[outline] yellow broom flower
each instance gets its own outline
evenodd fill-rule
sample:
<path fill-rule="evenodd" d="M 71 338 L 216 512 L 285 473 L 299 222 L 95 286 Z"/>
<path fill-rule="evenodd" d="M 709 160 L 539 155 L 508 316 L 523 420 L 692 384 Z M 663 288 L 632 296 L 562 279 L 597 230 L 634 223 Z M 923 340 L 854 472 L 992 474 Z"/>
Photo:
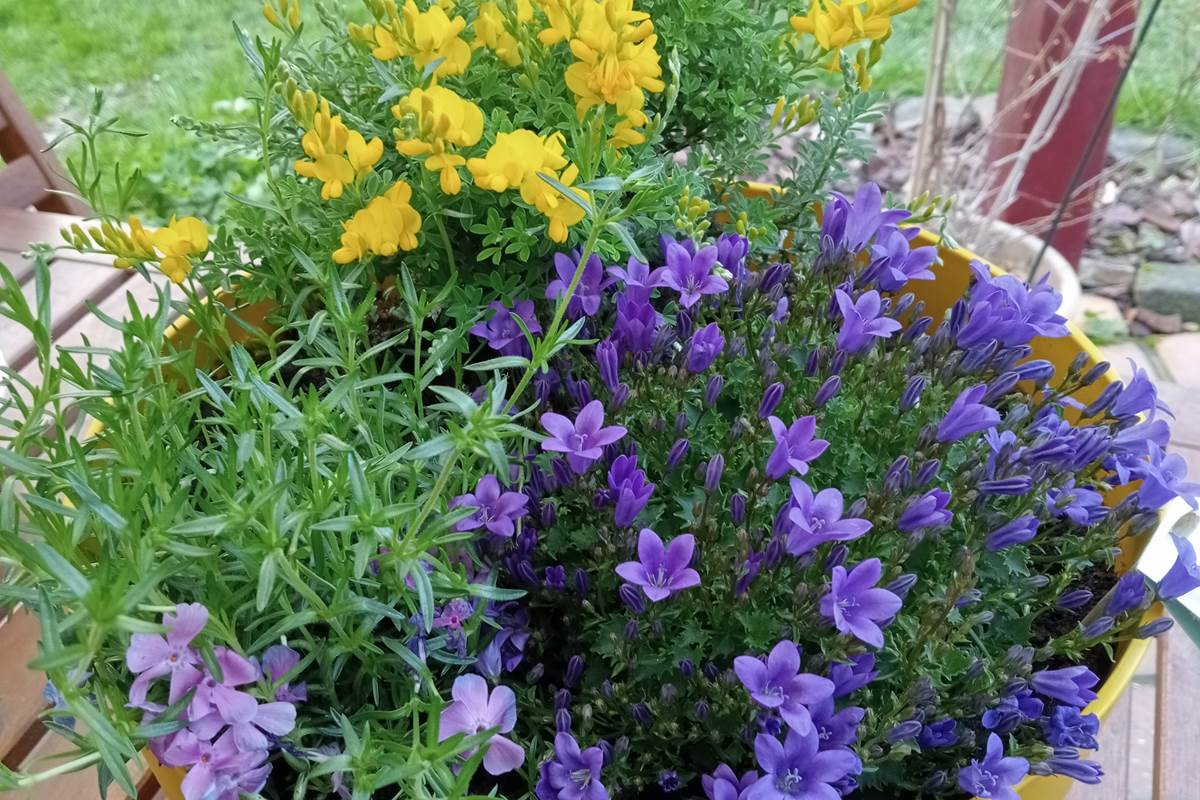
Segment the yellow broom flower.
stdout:
<path fill-rule="evenodd" d="M 509 29 L 506 17 L 496 3 L 488 1 L 480 4 L 477 16 L 473 23 L 474 39 L 471 45 L 472 49 L 487 47 L 504 63 L 512 68 L 522 63 L 517 40 Z M 533 13 L 529 0 L 516 0 L 517 20 L 520 25 L 532 21 Z"/>
<path fill-rule="evenodd" d="M 538 171 L 534 171 L 521 183 L 521 197 L 527 203 L 533 206 L 548 219 L 548 234 L 553 241 L 560 243 L 566 241 L 569 227 L 575 225 L 584 218 L 585 212 L 581 206 L 566 197 L 555 187 L 548 183 L 539 176 Z M 569 164 L 561 174 L 546 170 L 539 170 L 569 188 L 578 176 L 578 170 L 575 164 Z M 590 202 L 590 196 L 585 190 L 573 189 L 575 194 Z"/>
<path fill-rule="evenodd" d="M 483 158 L 471 158 L 466 163 L 478 187 L 494 192 L 502 192 L 521 186 L 529 176 L 541 170 L 555 173 L 567 165 L 567 161 L 563 155 L 563 139 L 559 132 L 540 138 L 535 132 L 524 129 L 498 134 L 495 141 Z"/>
<path fill-rule="evenodd" d="M 340 115 L 332 115 L 327 100 L 322 99 L 320 110 L 314 113 L 311 127 L 303 136 L 301 142 L 303 150 L 311 160 L 298 160 L 294 162 L 294 170 L 302 176 L 322 181 L 322 198 L 327 200 L 341 197 L 345 186 L 353 183 L 371 171 L 382 155 L 382 141 L 377 136 L 368 143 L 360 133 L 348 129 L 342 121 Z"/>
<path fill-rule="evenodd" d="M 411 137 L 397 140 L 397 148 L 400 153 L 411 156 L 425 155 L 424 168 L 440 173 L 440 187 L 446 195 L 458 194 L 462 181 L 456 169 L 466 163 L 465 159 L 454 152 L 454 148 L 475 145 L 482 137 L 484 122 L 483 112 L 478 107 L 447 88 L 434 86 L 426 90 L 416 88 L 392 108 L 393 115 L 402 122 L 410 120 L 415 128 Z"/>
<path fill-rule="evenodd" d="M 360 260 L 368 255 L 392 256 L 399 250 L 411 251 L 418 246 L 417 235 L 421 229 L 422 221 L 420 214 L 410 205 L 412 190 L 408 183 L 400 179 L 382 195 L 371 200 L 367 207 L 360 210 L 350 219 L 342 223 L 341 247 L 331 255 L 336 263 L 345 264 Z"/>
<path fill-rule="evenodd" d="M 148 234 L 148 238 L 161 255 L 159 269 L 174 283 L 180 284 L 192 270 L 191 257 L 204 255 L 208 249 L 208 232 L 204 223 L 196 217 L 189 216 L 181 219 L 173 218 L 167 226 Z M 143 231 L 133 235 L 140 237 L 144 235 Z"/>

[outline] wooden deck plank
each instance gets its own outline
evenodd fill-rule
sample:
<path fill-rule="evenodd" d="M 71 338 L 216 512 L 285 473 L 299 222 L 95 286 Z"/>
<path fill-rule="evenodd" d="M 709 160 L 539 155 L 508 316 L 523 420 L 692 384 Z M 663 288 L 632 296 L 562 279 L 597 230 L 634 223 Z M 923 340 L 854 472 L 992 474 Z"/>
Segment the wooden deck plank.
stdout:
<path fill-rule="evenodd" d="M 37 742 L 36 734 L 30 741 L 30 731 L 42 728 L 37 716 L 46 705 L 42 695 L 45 684 L 45 675 L 28 669 L 26 665 L 36 657 L 40 630 L 36 617 L 24 610 L 18 610 L 0 623 L 0 653 L 4 653 L 6 661 L 5 668 L 0 671 L 0 754 L 4 754 L 4 765 L 15 768 Z"/>
<path fill-rule="evenodd" d="M 28 789 L 17 791 L 7 796 L 20 800 L 92 800 L 98 796 L 98 777 L 96 769 L 92 768 L 55 777 Z M 48 731 L 22 764 L 22 772 L 44 771 L 62 762 L 57 757 L 72 751 L 72 745 L 66 739 Z M 109 786 L 103 800 L 128 800 L 129 795 L 114 783 Z M 130 764 L 131 776 L 138 785 L 142 782 L 144 769 L 141 764 Z"/>
<path fill-rule="evenodd" d="M 1200 651 L 1180 629 L 1176 628 L 1158 640 L 1157 721 L 1156 726 L 1154 800 L 1184 800 L 1200 797 L 1197 778 L 1200 773 L 1200 723 L 1194 703 L 1200 695 Z"/>
<path fill-rule="evenodd" d="M 0 208 L 0 249 L 21 252 L 27 249 L 30 243 L 43 242 L 55 247 L 63 246 L 67 244 L 61 235 L 61 230 L 74 224 L 84 224 L 84 218 L 51 212 L 33 212 L 21 209 Z M 106 266 L 111 264 L 111 257 L 100 253 L 83 254 L 71 252 L 70 256 L 71 260 L 92 262 Z"/>

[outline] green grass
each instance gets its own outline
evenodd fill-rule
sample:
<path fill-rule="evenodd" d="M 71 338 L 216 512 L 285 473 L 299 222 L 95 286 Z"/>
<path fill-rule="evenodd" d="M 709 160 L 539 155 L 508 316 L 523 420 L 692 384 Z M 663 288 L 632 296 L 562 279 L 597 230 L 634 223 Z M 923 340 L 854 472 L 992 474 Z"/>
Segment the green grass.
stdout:
<path fill-rule="evenodd" d="M 224 162 L 222 155 L 173 125 L 170 118 L 179 114 L 203 118 L 236 114 L 222 108 L 242 96 L 251 77 L 229 23 L 232 18 L 253 32 L 267 31 L 257 0 L 0 0 L 0 65 L 50 137 L 63 130 L 59 118 L 83 118 L 95 86 L 106 90 L 109 111 L 120 116 L 125 126 L 147 132 L 148 136 L 114 143 L 107 155 L 150 174 L 151 210 L 165 213 L 174 194 L 183 211 L 198 212 L 219 193 Z M 1154 130 L 1170 130 L 1200 139 L 1200 17 L 1189 7 L 1193 0 L 1167 0 L 1128 82 L 1118 109 L 1119 121 Z M 949 94 L 993 92 L 998 80 L 1009 3 L 1005 0 L 964 0 L 959 3 L 948 72 Z M 926 0 L 916 9 L 896 19 L 896 31 L 876 75 L 876 86 L 896 95 L 921 94 L 927 60 L 934 2 Z M 190 198 L 190 181 L 205 170 L 213 170 L 203 201 Z"/>
<path fill-rule="evenodd" d="M 1117 109 L 1117 122 L 1153 131 L 1165 130 L 1200 140 L 1200 18 L 1192 0 L 1165 0 L 1125 84 Z M 999 80 L 1010 3 L 1006 0 L 960 0 L 957 6 L 947 66 L 946 94 L 960 96 L 995 92 Z M 935 6 L 934 0 L 923 0 L 918 7 L 894 19 L 894 32 L 883 59 L 874 72 L 876 86 L 894 95 L 920 95 L 923 91 Z M 1143 18 L 1151 2 L 1144 0 L 1141 4 Z"/>

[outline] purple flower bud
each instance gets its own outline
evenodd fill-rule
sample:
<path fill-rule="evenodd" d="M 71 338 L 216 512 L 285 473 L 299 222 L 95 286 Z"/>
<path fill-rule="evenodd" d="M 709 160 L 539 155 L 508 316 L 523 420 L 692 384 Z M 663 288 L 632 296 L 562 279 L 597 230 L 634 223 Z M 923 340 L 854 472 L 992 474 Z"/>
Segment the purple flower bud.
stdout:
<path fill-rule="evenodd" d="M 687 439 L 678 439 L 673 444 L 668 454 L 666 465 L 668 470 L 672 470 L 676 468 L 686 456 L 691 445 Z"/>
<path fill-rule="evenodd" d="M 1084 589 L 1077 589 L 1065 593 L 1060 596 L 1056 603 L 1057 608 L 1069 610 L 1076 609 L 1088 604 L 1094 595 L 1091 591 Z"/>
<path fill-rule="evenodd" d="M 1083 637 L 1088 640 L 1098 638 L 1111 630 L 1114 624 L 1114 619 L 1109 616 L 1100 616 L 1083 627 L 1082 632 Z"/>
<path fill-rule="evenodd" d="M 1097 416 L 1107 411 L 1117 398 L 1123 388 L 1122 384 L 1118 382 L 1114 382 L 1107 385 L 1096 399 L 1084 408 L 1081 415 L 1083 419 Z"/>
<path fill-rule="evenodd" d="M 615 696 L 615 688 L 611 681 L 606 679 L 601 683 L 600 690 L 601 695 L 607 699 L 613 699 Z"/>
<path fill-rule="evenodd" d="M 631 584 L 622 584 L 618 591 L 619 597 L 630 610 L 635 614 L 640 614 L 644 612 L 645 606 L 644 593 L 637 587 Z"/>
<path fill-rule="evenodd" d="M 545 668 L 543 664 L 539 662 L 529 669 L 526 678 L 530 684 L 535 684 L 541 681 L 544 676 Z"/>
<path fill-rule="evenodd" d="M 981 590 L 973 588 L 966 591 L 954 604 L 954 608 L 964 608 L 978 602 L 982 596 Z"/>
<path fill-rule="evenodd" d="M 714 662 L 711 661 L 704 665 L 704 677 L 708 678 L 710 681 L 714 681 L 721 676 L 721 668 L 717 666 Z"/>
<path fill-rule="evenodd" d="M 552 472 L 556 485 L 560 487 L 571 486 L 574 481 L 574 475 L 565 458 L 556 458 L 551 462 Z"/>
<path fill-rule="evenodd" d="M 981 481 L 976 486 L 976 490 L 982 495 L 1013 496 L 1022 496 L 1032 490 L 1033 480 L 1030 476 L 1015 476 L 1009 478 Z"/>
<path fill-rule="evenodd" d="M 543 527 L 550 527 L 554 525 L 556 521 L 556 507 L 552 502 L 548 502 L 542 505 L 540 517 L 541 521 Z"/>
<path fill-rule="evenodd" d="M 834 375 L 826 380 L 819 389 L 814 397 L 813 403 L 815 407 L 820 408 L 824 406 L 838 391 L 841 385 L 841 379 L 839 375 Z"/>
<path fill-rule="evenodd" d="M 565 671 L 565 682 L 567 686 L 573 686 L 577 684 L 581 678 L 584 670 L 585 664 L 584 659 L 578 655 L 572 655 L 569 659 Z"/>
<path fill-rule="evenodd" d="M 893 727 L 887 734 L 887 738 L 890 742 L 895 743 L 914 738 L 921 732 L 923 725 L 919 720 L 909 720 L 900 723 Z"/>
<path fill-rule="evenodd" d="M 704 400 L 705 407 L 713 407 L 724 388 L 725 380 L 723 376 L 719 374 L 713 374 L 707 382 Z"/>
<path fill-rule="evenodd" d="M 610 407 L 613 411 L 621 408 L 628 402 L 630 391 L 629 385 L 621 382 L 613 392 Z"/>
<path fill-rule="evenodd" d="M 912 322 L 904 332 L 901 338 L 904 343 L 911 343 L 924 335 L 933 323 L 933 318 L 927 315 L 919 317 Z"/>
<path fill-rule="evenodd" d="M 826 558 L 825 565 L 826 569 L 830 570 L 845 563 L 849 550 L 847 546 L 842 543 L 838 543 L 831 548 Z"/>
<path fill-rule="evenodd" d="M 782 539 L 773 539 L 768 545 L 763 554 L 763 566 L 769 568 L 773 568 L 781 562 L 786 551 L 785 541 Z"/>
<path fill-rule="evenodd" d="M 625 623 L 623 634 L 626 641 L 634 641 L 638 636 L 640 631 L 640 627 L 636 619 L 630 619 Z"/>
<path fill-rule="evenodd" d="M 546 587 L 555 591 L 565 591 L 566 587 L 566 572 L 564 567 L 560 565 L 554 565 L 545 568 L 543 582 Z"/>
<path fill-rule="evenodd" d="M 1028 588 L 1035 591 L 1044 588 L 1049 585 L 1050 580 L 1048 576 L 1044 575 L 1032 575 L 1025 579 L 1025 583 Z"/>
<path fill-rule="evenodd" d="M 1055 371 L 1054 365 L 1043 358 L 1022 363 L 1014 369 L 1021 380 L 1032 381 L 1036 387 L 1041 388 L 1053 378 Z"/>
<path fill-rule="evenodd" d="M 846 514 L 846 518 L 862 518 L 866 512 L 867 506 L 867 502 L 866 498 L 859 498 L 852 503 Z"/>
<path fill-rule="evenodd" d="M 902 454 L 892 462 L 885 474 L 883 485 L 883 493 L 889 496 L 897 496 L 907 488 L 910 482 L 909 458 Z"/>
<path fill-rule="evenodd" d="M 1174 623 L 1170 617 L 1162 617 L 1138 628 L 1135 634 L 1135 638 L 1142 639 L 1152 638 L 1160 635 L 1166 632 L 1172 628 Z"/>
<path fill-rule="evenodd" d="M 581 599 L 587 596 L 589 588 L 589 579 L 587 571 L 582 568 L 576 568 L 573 575 L 574 588 L 576 593 Z"/>
<path fill-rule="evenodd" d="M 627 736 L 622 736 L 617 739 L 615 744 L 611 749 L 611 761 L 617 761 L 622 760 L 627 757 L 630 751 L 630 740 Z M 607 743 L 602 741 L 602 745 Z"/>
<path fill-rule="evenodd" d="M 557 710 L 568 708 L 571 704 L 573 698 L 571 692 L 567 689 L 563 688 L 555 692 L 553 701 L 554 709 Z"/>
<path fill-rule="evenodd" d="M 832 375 L 837 375 L 841 373 L 845 366 L 848 360 L 848 355 L 846 351 L 838 350 L 831 359 L 829 365 L 829 373 Z"/>
<path fill-rule="evenodd" d="M 901 411 L 907 411 L 912 409 L 917 403 L 926 385 L 927 381 L 925 376 L 917 375 L 910 378 L 902 395 L 899 402 L 899 407 Z"/>
<path fill-rule="evenodd" d="M 787 278 L 790 272 L 790 265 L 778 263 L 768 266 L 764 273 L 759 287 L 761 292 L 768 293 L 777 286 L 781 286 Z"/>
<path fill-rule="evenodd" d="M 702 699 L 695 704 L 694 713 L 697 720 L 704 721 L 708 717 L 711 710 L 710 704 L 705 700 Z"/>
<path fill-rule="evenodd" d="M 969 620 L 969 624 L 974 625 L 985 625 L 990 623 L 994 618 L 994 612 L 990 611 L 983 611 L 972 616 Z"/>
<path fill-rule="evenodd" d="M 983 397 L 982 402 L 986 405 L 993 405 L 1000 399 L 1013 391 L 1019 382 L 1020 378 L 1019 374 L 1014 371 L 1007 371 L 989 383 L 988 388 Z"/>
<path fill-rule="evenodd" d="M 1088 386 L 1095 382 L 1110 371 L 1111 365 L 1106 361 L 1101 361 L 1089 369 L 1081 379 L 1081 386 Z"/>
<path fill-rule="evenodd" d="M 660 687 L 660 702 L 667 704 L 673 703 L 678 698 L 678 691 L 674 684 L 666 683 Z"/>
<path fill-rule="evenodd" d="M 918 580 L 918 576 L 907 572 L 885 586 L 884 589 L 902 599 L 904 599 Z"/>
<path fill-rule="evenodd" d="M 807 377 L 814 377 L 818 372 L 820 367 L 821 355 L 821 350 L 818 348 L 809 352 L 805 362 L 804 373 Z"/>
<path fill-rule="evenodd" d="M 705 471 L 705 491 L 710 494 L 716 491 L 719 487 L 725 464 L 723 455 L 717 453 L 709 462 Z"/>
<path fill-rule="evenodd" d="M 572 722 L 571 714 L 565 709 L 559 709 L 555 714 L 555 724 L 557 733 L 570 733 Z"/>
<path fill-rule="evenodd" d="M 592 396 L 590 384 L 586 379 L 574 380 L 568 376 L 567 383 L 568 393 L 578 406 L 584 406 L 591 402 Z"/>
<path fill-rule="evenodd" d="M 600 375 L 610 392 L 615 390 L 619 382 L 619 355 L 615 343 L 610 339 L 605 339 L 596 346 L 596 357 Z"/>
<path fill-rule="evenodd" d="M 694 322 L 691 313 L 686 309 L 680 309 L 676 317 L 676 329 L 678 333 L 678 337 L 680 341 L 687 339 L 691 334 L 694 326 Z"/>
<path fill-rule="evenodd" d="M 923 462 L 916 474 L 914 481 L 914 488 L 919 488 L 927 484 L 937 476 L 941 465 L 939 460 L 935 458 Z"/>
<path fill-rule="evenodd" d="M 757 415 L 761 419 L 765 419 L 772 415 L 782 399 L 784 388 L 782 383 L 777 382 L 771 384 L 765 389 L 759 404 Z"/>
<path fill-rule="evenodd" d="M 630 706 L 630 711 L 633 718 L 637 723 L 643 726 L 649 726 L 652 720 L 649 709 L 643 703 L 635 703 Z"/>
<path fill-rule="evenodd" d="M 699 373 L 709 368 L 715 360 L 723 351 L 725 347 L 725 339 L 720 330 L 718 324 L 714 322 L 695 332 L 690 341 L 686 358 L 686 365 L 688 370 L 693 373 Z"/>
<path fill-rule="evenodd" d="M 929 774 L 924 782 L 922 791 L 925 793 L 934 794 L 938 793 L 947 785 L 949 780 L 948 775 L 944 770 L 937 770 Z"/>
<path fill-rule="evenodd" d="M 733 495 L 730 500 L 729 510 L 731 521 L 736 525 L 740 525 L 745 521 L 746 515 L 746 501 L 744 495 L 739 493 Z"/>
<path fill-rule="evenodd" d="M 525 559 L 517 563 L 516 573 L 518 578 L 525 584 L 531 586 L 535 586 L 539 585 L 538 579 L 531 563 Z"/>
<path fill-rule="evenodd" d="M 690 679 L 694 674 L 695 670 L 694 663 L 689 659 L 685 658 L 679 662 L 678 667 L 683 678 Z"/>
<path fill-rule="evenodd" d="M 673 770 L 663 770 L 659 775 L 658 781 L 659 785 L 663 792 L 669 794 L 678 791 L 681 785 L 677 773 Z"/>

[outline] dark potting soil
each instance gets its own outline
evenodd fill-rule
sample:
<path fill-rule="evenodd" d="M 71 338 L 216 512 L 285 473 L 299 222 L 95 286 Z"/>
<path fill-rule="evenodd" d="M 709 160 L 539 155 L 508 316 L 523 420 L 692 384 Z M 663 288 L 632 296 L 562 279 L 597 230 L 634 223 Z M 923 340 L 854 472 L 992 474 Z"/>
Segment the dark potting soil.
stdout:
<path fill-rule="evenodd" d="M 1054 608 L 1039 616 L 1032 628 L 1032 643 L 1036 648 L 1050 639 L 1075 629 L 1093 607 L 1117 582 L 1117 575 L 1106 567 L 1096 566 L 1081 574 L 1069 587 L 1067 591 L 1087 590 L 1092 593 L 1092 600 L 1080 608 L 1074 609 Z M 1084 653 L 1082 663 L 1104 681 L 1115 664 L 1103 647 L 1094 647 Z M 1062 656 L 1048 661 L 1048 668 L 1058 668 L 1072 666 L 1078 663 Z"/>

